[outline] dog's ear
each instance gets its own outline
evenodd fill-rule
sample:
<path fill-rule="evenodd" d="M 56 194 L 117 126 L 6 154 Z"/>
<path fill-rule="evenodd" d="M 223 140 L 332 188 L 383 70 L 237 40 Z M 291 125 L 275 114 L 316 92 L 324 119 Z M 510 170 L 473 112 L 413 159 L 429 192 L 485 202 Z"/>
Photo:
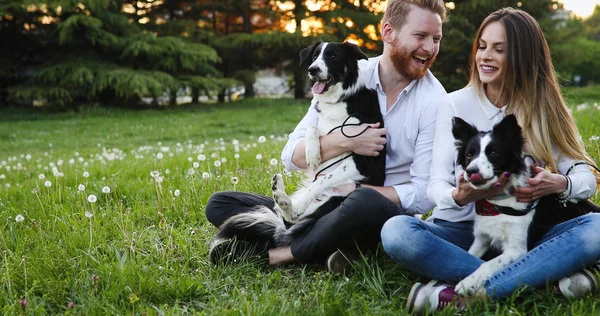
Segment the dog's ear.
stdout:
<path fill-rule="evenodd" d="M 459 117 L 453 117 L 453 121 L 452 132 L 457 144 L 461 144 L 466 142 L 470 138 L 480 132 L 474 126 L 468 123 Z"/>
<path fill-rule="evenodd" d="M 300 53 L 300 61 L 299 65 L 301 66 L 303 65 L 307 65 L 308 62 L 313 54 L 314 50 L 322 43 L 320 42 L 318 42 L 313 45 L 309 47 L 303 49 Z"/>
<path fill-rule="evenodd" d="M 354 56 L 357 60 L 364 59 L 368 59 L 368 56 L 362 52 L 358 46 L 352 43 L 348 42 L 344 42 L 343 44 L 350 56 Z"/>
<path fill-rule="evenodd" d="M 508 138 L 509 141 L 520 148 L 522 148 L 524 141 L 522 130 L 519 124 L 515 115 L 511 114 L 504 117 L 499 123 L 494 126 L 492 133 Z"/>

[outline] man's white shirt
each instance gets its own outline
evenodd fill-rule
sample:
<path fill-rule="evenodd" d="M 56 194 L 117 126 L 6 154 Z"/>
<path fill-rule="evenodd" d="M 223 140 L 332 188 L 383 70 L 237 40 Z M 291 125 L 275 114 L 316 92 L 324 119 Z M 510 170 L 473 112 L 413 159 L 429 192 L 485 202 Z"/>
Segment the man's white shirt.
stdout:
<path fill-rule="evenodd" d="M 387 131 L 386 158 L 386 175 L 385 186 L 393 186 L 401 202 L 401 206 L 407 214 L 428 213 L 435 206 L 427 199 L 427 187 L 432 157 L 432 149 L 435 130 L 435 123 L 439 105 L 445 102 L 446 92 L 443 87 L 430 71 L 421 79 L 412 81 L 398 96 L 395 102 L 389 110 L 386 109 L 387 99 L 380 82 L 378 69 L 380 56 L 366 60 L 359 61 L 359 65 L 366 87 L 377 91 L 380 110 L 384 119 L 384 124 Z M 281 155 L 282 161 L 288 171 L 300 169 L 292 163 L 292 157 L 296 146 L 300 140 L 304 138 L 308 127 L 317 125 L 318 117 L 313 100 L 307 113 L 290 135 Z"/>

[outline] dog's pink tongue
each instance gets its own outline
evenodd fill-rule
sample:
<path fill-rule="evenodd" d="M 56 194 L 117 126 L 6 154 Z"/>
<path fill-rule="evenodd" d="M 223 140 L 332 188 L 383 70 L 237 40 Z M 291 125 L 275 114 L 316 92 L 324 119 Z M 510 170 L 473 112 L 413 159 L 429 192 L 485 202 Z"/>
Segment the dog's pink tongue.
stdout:
<path fill-rule="evenodd" d="M 312 90 L 313 94 L 321 94 L 324 90 L 327 82 L 325 81 L 318 81 L 313 85 Z"/>
<path fill-rule="evenodd" d="M 476 173 L 473 174 L 469 177 L 470 181 L 470 182 L 475 183 L 481 182 L 483 179 L 480 174 Z"/>

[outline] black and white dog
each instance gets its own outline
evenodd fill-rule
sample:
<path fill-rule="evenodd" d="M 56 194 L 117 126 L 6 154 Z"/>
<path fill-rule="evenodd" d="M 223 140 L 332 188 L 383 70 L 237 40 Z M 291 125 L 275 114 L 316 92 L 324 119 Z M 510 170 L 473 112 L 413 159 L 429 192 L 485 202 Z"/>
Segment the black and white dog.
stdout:
<path fill-rule="evenodd" d="M 285 191 L 283 177 L 279 174 L 272 177 L 272 185 L 275 212 L 264 206 L 255 207 L 254 211 L 236 215 L 230 218 L 221 225 L 215 240 L 236 236 L 260 242 L 267 242 L 273 247 L 289 245 L 296 236 L 311 227 L 318 218 L 328 213 L 340 204 L 345 197 L 333 189 L 345 184 L 362 182 L 380 186 L 384 184 L 386 154 L 385 149 L 376 157 L 367 157 L 348 152 L 326 161 L 321 161 L 320 137 L 339 130 L 347 134 L 346 126 L 364 123 L 379 123 L 383 128 L 383 120 L 375 91 L 365 88 L 359 66 L 359 60 L 368 58 L 357 46 L 350 43 L 318 43 L 310 47 L 303 49 L 300 54 L 300 64 L 308 66 L 308 76 L 312 86 L 313 98 L 318 116 L 318 126 L 311 126 L 305 135 L 307 168 L 306 179 L 299 189 L 289 197 Z M 358 135 L 346 135 L 350 137 Z"/>
<path fill-rule="evenodd" d="M 521 128 L 514 115 L 508 115 L 488 132 L 480 132 L 472 125 L 457 117 L 453 118 L 453 127 L 452 132 L 455 139 L 458 152 L 457 163 L 464 168 L 464 179 L 470 183 L 475 189 L 483 190 L 489 188 L 496 183 L 503 172 L 510 172 L 509 180 L 503 192 L 486 200 L 476 201 L 476 216 L 474 226 L 474 241 L 468 252 L 480 258 L 492 247 L 501 252 L 500 255 L 482 264 L 477 270 L 457 284 L 456 292 L 462 295 L 473 295 L 489 277 L 527 252 L 528 238 L 528 233 L 535 211 L 535 205 L 528 203 L 517 202 L 515 197 L 510 194 L 510 190 L 520 187 L 528 186 L 527 180 L 530 176 L 530 167 L 533 161 L 523 156 L 524 139 Z"/>

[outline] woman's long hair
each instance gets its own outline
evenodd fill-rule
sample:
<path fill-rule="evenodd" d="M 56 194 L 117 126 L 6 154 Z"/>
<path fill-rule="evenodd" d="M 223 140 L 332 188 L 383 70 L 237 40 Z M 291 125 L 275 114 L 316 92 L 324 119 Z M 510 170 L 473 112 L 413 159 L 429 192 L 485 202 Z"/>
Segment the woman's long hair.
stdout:
<path fill-rule="evenodd" d="M 552 153 L 552 147 L 557 146 L 566 155 L 578 160 L 584 160 L 591 164 L 595 164 L 586 151 L 574 121 L 560 92 L 548 45 L 540 26 L 532 16 L 521 10 L 510 8 L 503 8 L 489 15 L 482 23 L 477 32 L 471 54 L 470 82 L 469 86 L 482 87 L 475 58 L 483 30 L 489 23 L 498 22 L 504 26 L 507 40 L 505 70 L 499 95 L 497 100 L 490 100 L 494 103 L 500 101 L 507 102 L 507 113 L 515 114 L 523 130 L 526 139 L 525 150 L 544 163 L 551 172 L 558 172 Z M 600 184 L 600 175 L 596 173 L 596 181 Z"/>

